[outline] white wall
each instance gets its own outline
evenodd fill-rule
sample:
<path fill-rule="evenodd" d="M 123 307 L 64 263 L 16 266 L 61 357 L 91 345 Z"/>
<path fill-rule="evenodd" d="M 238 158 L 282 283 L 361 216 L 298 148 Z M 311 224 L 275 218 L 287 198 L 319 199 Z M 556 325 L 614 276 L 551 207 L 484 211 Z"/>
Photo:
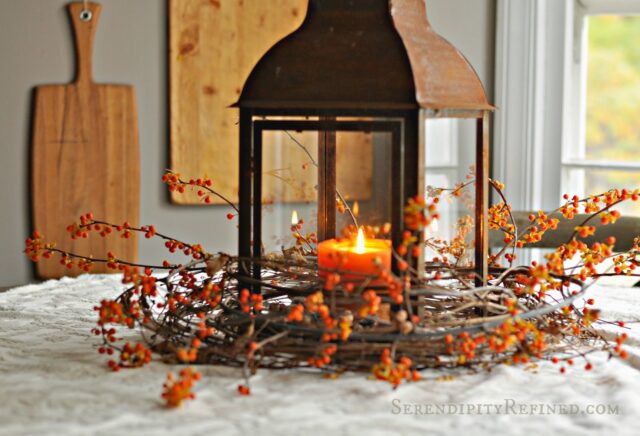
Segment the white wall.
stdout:
<path fill-rule="evenodd" d="M 167 21 L 165 0 L 105 0 L 95 43 L 94 75 L 97 82 L 127 83 L 134 85 L 137 93 L 142 163 L 142 188 L 141 223 L 153 223 L 164 232 L 189 241 L 200 241 L 211 251 L 235 251 L 236 239 L 235 226 L 224 218 L 227 210 L 221 207 L 179 207 L 170 204 L 159 178 L 168 164 L 167 81 L 166 47 Z M 28 179 L 29 175 L 28 155 L 32 88 L 40 84 L 69 82 L 73 76 L 74 66 L 73 50 L 69 24 L 64 7 L 67 0 L 0 0 L 0 194 L 0 287 L 33 281 L 31 265 L 22 253 L 24 240 L 30 231 Z M 491 97 L 493 86 L 495 0 L 428 0 L 428 11 L 433 26 L 462 51 L 476 68 Z M 153 262 L 162 258 L 162 250 L 156 245 L 145 245 L 142 240 L 141 258 Z"/>

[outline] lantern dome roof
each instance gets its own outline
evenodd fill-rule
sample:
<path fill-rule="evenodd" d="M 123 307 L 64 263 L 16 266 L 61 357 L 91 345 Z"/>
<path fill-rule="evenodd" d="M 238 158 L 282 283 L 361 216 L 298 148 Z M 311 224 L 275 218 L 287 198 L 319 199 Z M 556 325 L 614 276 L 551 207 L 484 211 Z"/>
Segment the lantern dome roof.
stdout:
<path fill-rule="evenodd" d="M 236 106 L 248 108 L 295 109 L 396 109 L 424 108 L 438 111 L 457 110 L 491 110 L 483 87 L 475 71 L 460 52 L 432 29 L 427 18 L 425 0 L 309 0 L 306 18 L 298 29 L 274 45 L 260 60 L 249 75 Z"/>

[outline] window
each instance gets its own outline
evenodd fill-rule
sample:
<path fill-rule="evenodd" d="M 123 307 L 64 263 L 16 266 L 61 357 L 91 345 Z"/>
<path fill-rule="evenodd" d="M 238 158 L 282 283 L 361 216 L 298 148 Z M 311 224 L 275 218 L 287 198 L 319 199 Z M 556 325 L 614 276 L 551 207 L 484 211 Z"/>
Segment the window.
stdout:
<path fill-rule="evenodd" d="M 563 144 L 562 165 L 562 191 L 584 196 L 599 193 L 611 188 L 635 188 L 640 186 L 640 123 L 638 119 L 640 112 L 640 52 L 637 45 L 640 40 L 640 2 L 634 1 L 618 2 L 607 0 L 582 0 L 576 2 L 574 42 L 571 71 L 568 79 L 576 83 L 566 104 L 573 109 L 566 128 L 572 130 Z M 629 203 L 620 207 L 623 214 L 640 216 L 640 204 Z"/>
<path fill-rule="evenodd" d="M 563 193 L 582 195 L 599 193 L 614 187 L 640 187 L 640 141 L 639 122 L 626 123 L 626 110 L 640 120 L 640 90 L 635 79 L 639 67 L 640 50 L 629 56 L 625 53 L 627 45 L 633 50 L 640 40 L 640 0 L 497 0 L 496 33 L 495 103 L 498 109 L 494 117 L 493 160 L 492 175 L 506 184 L 506 194 L 515 211 L 553 210 L 559 206 Z M 620 122 L 625 122 L 620 131 L 629 143 L 619 139 L 603 141 L 601 133 Z M 528 250 L 518 259 L 523 263 L 541 259 L 541 250 Z M 639 204 L 633 203 L 620 210 L 625 214 L 640 215 Z"/>
<path fill-rule="evenodd" d="M 515 210 L 551 210 L 559 206 L 563 193 L 582 195 L 593 194 L 615 187 L 640 187 L 640 51 L 637 47 L 640 40 L 640 0 L 498 0 L 496 43 L 496 106 L 493 169 L 493 176 L 507 185 L 507 196 Z M 640 216 L 640 204 L 626 205 L 621 212 Z"/>

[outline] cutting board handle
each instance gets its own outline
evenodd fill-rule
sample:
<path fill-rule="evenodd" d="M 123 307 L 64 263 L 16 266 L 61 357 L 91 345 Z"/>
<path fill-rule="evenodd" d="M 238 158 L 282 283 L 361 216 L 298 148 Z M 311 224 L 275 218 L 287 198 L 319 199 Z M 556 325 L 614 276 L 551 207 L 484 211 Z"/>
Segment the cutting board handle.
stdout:
<path fill-rule="evenodd" d="M 102 8 L 100 4 L 96 3 L 88 2 L 85 10 L 85 2 L 81 2 L 68 3 L 68 9 L 73 26 L 76 51 L 76 73 L 75 82 L 78 84 L 84 83 L 89 84 L 93 82 L 92 71 L 93 43 L 99 17 Z"/>

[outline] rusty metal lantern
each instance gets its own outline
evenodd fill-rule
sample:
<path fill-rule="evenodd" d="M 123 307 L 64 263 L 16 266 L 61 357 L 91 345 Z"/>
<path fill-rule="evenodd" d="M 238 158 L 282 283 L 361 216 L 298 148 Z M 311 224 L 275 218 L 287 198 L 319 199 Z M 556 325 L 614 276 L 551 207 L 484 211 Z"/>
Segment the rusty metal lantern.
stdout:
<path fill-rule="evenodd" d="M 461 53 L 432 29 L 427 19 L 425 0 L 309 0 L 307 15 L 300 28 L 273 46 L 256 65 L 247 80 L 236 106 L 240 109 L 239 254 L 241 258 L 258 258 L 262 256 L 262 134 L 271 130 L 318 131 L 318 235 L 320 240 L 334 237 L 336 229 L 336 170 L 335 131 L 386 132 L 391 135 L 391 236 L 394 247 L 400 243 L 403 231 L 403 209 L 408 199 L 423 192 L 424 166 L 422 139 L 424 135 L 425 118 L 472 118 L 477 120 L 476 141 L 476 202 L 475 263 L 478 276 L 487 279 L 488 233 L 487 224 L 489 155 L 488 114 L 494 108 L 488 103 L 484 89 L 476 73 Z"/>

